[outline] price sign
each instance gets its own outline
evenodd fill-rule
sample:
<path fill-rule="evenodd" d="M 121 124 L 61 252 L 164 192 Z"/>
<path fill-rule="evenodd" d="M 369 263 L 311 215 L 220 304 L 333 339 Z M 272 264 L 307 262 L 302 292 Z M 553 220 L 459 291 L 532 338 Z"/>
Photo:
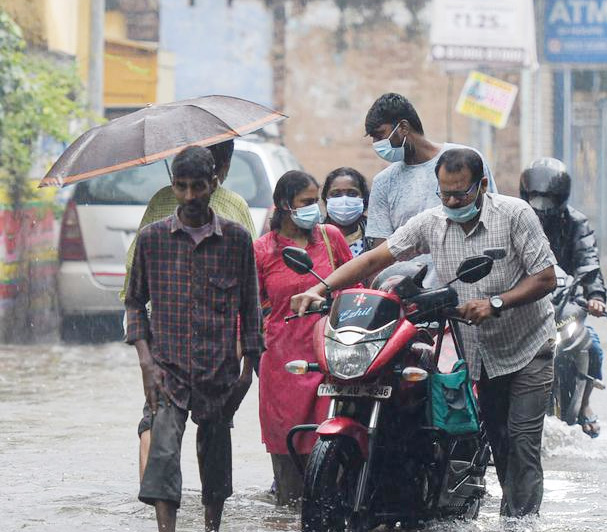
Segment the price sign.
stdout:
<path fill-rule="evenodd" d="M 533 7 L 532 0 L 433 0 L 433 18 L 431 33 L 431 52 L 433 60 L 442 61 L 489 64 L 530 65 L 535 64 L 536 60 Z"/>

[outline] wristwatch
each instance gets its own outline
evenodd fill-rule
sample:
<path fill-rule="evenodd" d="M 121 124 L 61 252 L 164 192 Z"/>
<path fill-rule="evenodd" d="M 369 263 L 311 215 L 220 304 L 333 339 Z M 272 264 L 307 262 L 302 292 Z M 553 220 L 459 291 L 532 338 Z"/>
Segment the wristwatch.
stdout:
<path fill-rule="evenodd" d="M 495 295 L 490 298 L 490 305 L 494 316 L 499 317 L 504 304 L 504 303 L 500 296 L 496 295 Z"/>

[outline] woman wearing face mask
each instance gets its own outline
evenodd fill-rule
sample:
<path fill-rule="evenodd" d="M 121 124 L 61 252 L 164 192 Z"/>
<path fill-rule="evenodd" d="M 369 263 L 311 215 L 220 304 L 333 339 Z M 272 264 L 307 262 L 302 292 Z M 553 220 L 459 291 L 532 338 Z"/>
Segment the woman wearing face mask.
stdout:
<path fill-rule="evenodd" d="M 275 209 L 270 231 L 254 242 L 261 300 L 269 303 L 271 310 L 264 323 L 266 351 L 261 358 L 259 371 L 260 419 L 263 441 L 272 457 L 278 504 L 286 504 L 301 498 L 302 480 L 289 455 L 285 440 L 288 432 L 295 424 L 320 423 L 326 416 L 329 403 L 316 397 L 317 388 L 323 379 L 322 374 L 293 375 L 284 371 L 284 365 L 291 360 L 302 359 L 314 362 L 313 329 L 320 316 L 315 315 L 285 323 L 283 318 L 289 314 L 290 297 L 318 283 L 312 275 L 299 275 L 288 268 L 283 262 L 281 252 L 285 246 L 295 246 L 306 249 L 314 264 L 314 270 L 322 277 L 328 276 L 332 271 L 352 258 L 350 250 L 340 230 L 331 225 L 319 226 L 320 212 L 318 204 L 319 185 L 312 175 L 299 171 L 288 171 L 277 182 L 273 197 Z M 314 433 L 299 434 L 295 440 L 297 452 L 305 457 L 309 454 L 316 439 Z"/>
<path fill-rule="evenodd" d="M 367 222 L 365 213 L 368 205 L 369 190 L 363 175 L 355 169 L 347 167 L 342 167 L 334 170 L 327 175 L 321 194 L 322 199 L 326 205 L 327 215 L 324 223 L 337 225 L 346 239 L 354 258 L 370 248 L 368 241 L 365 237 L 365 231 Z"/>

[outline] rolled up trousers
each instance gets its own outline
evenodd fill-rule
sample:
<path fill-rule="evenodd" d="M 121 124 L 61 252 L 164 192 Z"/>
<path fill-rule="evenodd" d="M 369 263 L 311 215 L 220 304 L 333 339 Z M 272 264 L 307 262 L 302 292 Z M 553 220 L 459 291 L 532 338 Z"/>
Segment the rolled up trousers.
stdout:
<path fill-rule="evenodd" d="M 541 461 L 541 448 L 543 425 L 553 379 L 553 364 L 554 344 L 550 340 L 538 352 L 528 365 L 513 373 L 489 379 L 483 366 L 478 386 L 481 414 L 484 421 L 503 495 L 501 507 L 501 515 L 516 517 L 538 513 L 543 498 L 543 471 Z"/>

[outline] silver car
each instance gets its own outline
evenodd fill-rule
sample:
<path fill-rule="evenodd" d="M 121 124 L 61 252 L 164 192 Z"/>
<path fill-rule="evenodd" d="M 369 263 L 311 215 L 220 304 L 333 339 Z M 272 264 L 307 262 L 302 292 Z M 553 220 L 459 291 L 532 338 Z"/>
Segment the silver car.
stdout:
<path fill-rule="evenodd" d="M 126 252 L 134 238 L 147 204 L 156 191 L 169 184 L 168 172 L 164 161 L 146 166 L 134 168 L 81 182 L 72 187 L 62 220 L 59 244 L 59 303 L 61 315 L 61 334 L 63 339 L 100 339 L 115 338 L 120 335 L 123 306 L 118 295 L 124 284 Z M 224 185 L 246 199 L 259 236 L 267 229 L 274 187 L 279 177 L 288 170 L 302 168 L 294 157 L 285 147 L 251 136 L 236 140 L 230 170 Z"/>

